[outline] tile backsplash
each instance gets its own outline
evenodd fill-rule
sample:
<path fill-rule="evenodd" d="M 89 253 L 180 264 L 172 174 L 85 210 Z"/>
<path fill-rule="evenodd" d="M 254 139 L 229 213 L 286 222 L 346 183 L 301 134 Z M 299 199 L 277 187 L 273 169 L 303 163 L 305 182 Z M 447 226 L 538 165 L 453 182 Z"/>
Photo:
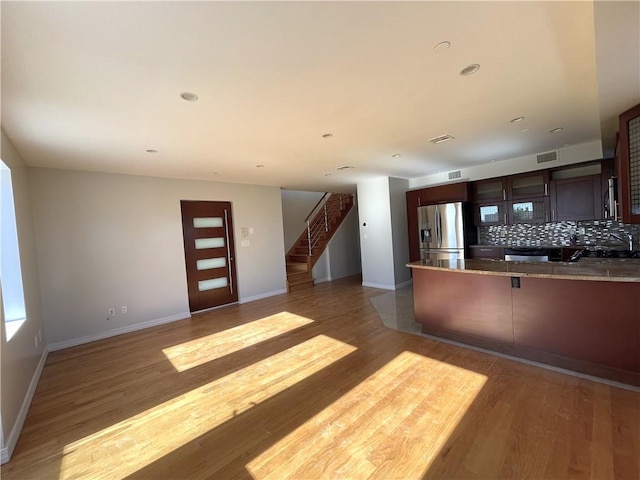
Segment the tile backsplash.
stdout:
<path fill-rule="evenodd" d="M 614 247 L 623 249 L 628 247 L 620 241 L 610 236 L 611 232 L 619 235 L 630 234 L 634 236 L 635 249 L 640 249 L 640 225 L 625 224 L 611 220 L 592 220 L 590 221 L 572 221 L 554 222 L 542 224 L 524 224 L 485 226 L 479 228 L 479 234 L 478 243 L 486 245 L 535 246 L 567 246 L 571 245 L 570 237 L 575 234 L 577 238 L 577 245 Z"/>

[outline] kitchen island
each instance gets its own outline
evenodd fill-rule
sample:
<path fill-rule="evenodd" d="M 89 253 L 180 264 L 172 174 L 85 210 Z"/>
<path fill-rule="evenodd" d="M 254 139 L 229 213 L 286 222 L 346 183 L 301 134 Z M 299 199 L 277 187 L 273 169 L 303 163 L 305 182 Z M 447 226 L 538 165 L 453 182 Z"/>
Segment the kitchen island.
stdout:
<path fill-rule="evenodd" d="M 408 265 L 413 271 L 414 312 L 423 332 L 500 352 L 634 385 L 640 386 L 640 259 L 594 259 L 586 258 L 577 263 L 557 262 L 509 262 L 498 260 L 430 260 L 413 262 Z"/>

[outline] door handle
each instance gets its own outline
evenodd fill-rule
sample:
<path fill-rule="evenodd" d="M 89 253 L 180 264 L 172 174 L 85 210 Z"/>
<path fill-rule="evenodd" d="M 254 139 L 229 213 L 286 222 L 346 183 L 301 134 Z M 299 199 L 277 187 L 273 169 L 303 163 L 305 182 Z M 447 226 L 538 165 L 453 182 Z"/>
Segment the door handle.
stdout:
<path fill-rule="evenodd" d="M 226 243 L 227 249 L 226 248 L 227 258 L 227 263 L 228 267 L 229 281 L 230 293 L 233 294 L 233 285 L 232 270 L 231 263 L 233 259 L 230 255 L 229 231 L 227 210 L 224 210 L 225 228 Z"/>

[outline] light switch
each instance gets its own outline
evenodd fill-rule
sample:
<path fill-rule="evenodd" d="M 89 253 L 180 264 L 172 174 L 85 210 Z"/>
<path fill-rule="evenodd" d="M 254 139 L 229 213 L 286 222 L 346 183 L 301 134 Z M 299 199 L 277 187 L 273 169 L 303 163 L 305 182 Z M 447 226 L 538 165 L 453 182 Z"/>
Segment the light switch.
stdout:
<path fill-rule="evenodd" d="M 249 228 L 247 227 L 240 227 L 240 233 L 241 237 L 245 238 L 248 237 L 249 233 Z"/>
<path fill-rule="evenodd" d="M 248 240 L 242 240 L 241 242 L 241 246 L 244 247 L 249 247 L 250 245 L 250 241 Z"/>

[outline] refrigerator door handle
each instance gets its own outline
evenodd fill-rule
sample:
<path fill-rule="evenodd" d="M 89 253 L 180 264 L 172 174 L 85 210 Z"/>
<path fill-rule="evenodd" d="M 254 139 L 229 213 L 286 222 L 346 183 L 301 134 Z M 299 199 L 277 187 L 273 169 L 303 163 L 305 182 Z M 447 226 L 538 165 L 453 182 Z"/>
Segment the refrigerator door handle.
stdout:
<path fill-rule="evenodd" d="M 435 219 L 436 235 L 436 239 L 437 247 L 440 248 L 441 246 L 442 239 L 441 234 L 441 218 L 439 209 L 437 205 L 436 204 L 435 211 Z"/>

